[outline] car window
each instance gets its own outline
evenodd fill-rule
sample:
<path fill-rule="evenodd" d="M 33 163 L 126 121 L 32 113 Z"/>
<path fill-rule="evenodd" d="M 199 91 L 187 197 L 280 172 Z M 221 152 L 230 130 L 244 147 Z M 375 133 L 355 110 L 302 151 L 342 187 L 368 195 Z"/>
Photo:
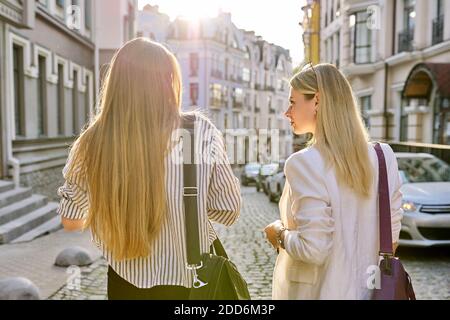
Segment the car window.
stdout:
<path fill-rule="evenodd" d="M 399 167 L 400 174 L 404 183 L 431 182 L 450 182 L 450 166 L 443 161 L 435 157 L 429 158 L 414 157 L 408 158 L 402 157 L 397 159 Z"/>

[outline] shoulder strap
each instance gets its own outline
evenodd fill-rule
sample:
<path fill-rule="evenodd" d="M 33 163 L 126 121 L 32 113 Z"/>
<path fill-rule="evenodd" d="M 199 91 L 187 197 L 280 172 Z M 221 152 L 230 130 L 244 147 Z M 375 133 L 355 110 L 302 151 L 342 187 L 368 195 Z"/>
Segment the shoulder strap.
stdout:
<path fill-rule="evenodd" d="M 183 141 L 183 170 L 184 184 L 183 193 L 186 230 L 187 258 L 188 265 L 199 265 L 201 262 L 201 255 L 199 237 L 198 208 L 198 197 L 197 178 L 195 158 L 195 115 L 184 115 L 182 119 L 183 129 L 189 132 L 190 141 L 189 146 L 190 150 L 186 150 L 187 146 L 186 141 Z"/>
<path fill-rule="evenodd" d="M 392 238 L 391 214 L 389 194 L 389 189 L 387 171 L 385 157 L 382 149 L 380 144 L 376 143 L 375 147 L 374 147 L 377 154 L 378 159 L 379 173 L 378 194 L 379 202 L 379 221 L 380 243 L 380 256 L 385 255 L 393 255 Z"/>

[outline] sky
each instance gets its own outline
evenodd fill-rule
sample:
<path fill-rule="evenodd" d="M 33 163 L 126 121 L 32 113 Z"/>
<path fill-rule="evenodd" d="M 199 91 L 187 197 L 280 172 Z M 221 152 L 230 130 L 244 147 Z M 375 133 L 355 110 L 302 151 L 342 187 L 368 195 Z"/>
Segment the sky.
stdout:
<path fill-rule="evenodd" d="M 216 16 L 220 9 L 231 13 L 232 21 L 238 28 L 255 31 L 256 34 L 261 36 L 267 41 L 283 47 L 290 50 L 294 66 L 298 65 L 303 59 L 302 29 L 298 24 L 301 20 L 302 16 L 302 12 L 301 8 L 306 0 L 193 0 L 139 0 L 139 9 L 148 4 L 159 6 L 159 11 L 168 15 L 172 20 L 178 16 L 183 16 L 191 18 L 206 17 L 212 17 Z"/>

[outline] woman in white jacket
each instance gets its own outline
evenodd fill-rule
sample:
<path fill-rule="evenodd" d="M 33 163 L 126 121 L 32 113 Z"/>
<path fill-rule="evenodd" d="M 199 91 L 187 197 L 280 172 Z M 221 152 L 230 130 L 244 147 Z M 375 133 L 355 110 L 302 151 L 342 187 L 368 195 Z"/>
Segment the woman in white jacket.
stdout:
<path fill-rule="evenodd" d="M 290 107 L 286 113 L 296 134 L 313 133 L 314 137 L 308 148 L 294 154 L 285 163 L 286 184 L 280 202 L 280 219 L 265 228 L 269 242 L 279 251 L 275 267 L 273 282 L 273 299 L 369 299 L 371 294 L 371 272 L 378 263 L 379 239 L 378 216 L 378 173 L 377 158 L 353 95 L 350 85 L 340 71 L 330 64 L 321 64 L 303 69 L 291 79 Z M 387 164 L 392 215 L 393 246 L 396 247 L 401 226 L 402 208 L 401 182 L 394 153 L 388 145 L 382 144 Z"/>

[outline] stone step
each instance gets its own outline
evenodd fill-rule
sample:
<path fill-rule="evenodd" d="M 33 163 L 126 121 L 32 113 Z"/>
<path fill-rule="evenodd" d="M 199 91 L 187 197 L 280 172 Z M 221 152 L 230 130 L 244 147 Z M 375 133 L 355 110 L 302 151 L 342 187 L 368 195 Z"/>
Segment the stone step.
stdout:
<path fill-rule="evenodd" d="M 58 203 L 51 202 L 44 206 L 6 224 L 0 226 L 0 244 L 8 243 L 55 217 L 57 215 L 56 210 L 58 206 Z"/>
<path fill-rule="evenodd" d="M 22 200 L 31 196 L 32 194 L 32 189 L 30 188 L 17 188 L 15 189 L 9 190 L 0 194 L 0 208 L 2 208 L 14 203 Z"/>
<path fill-rule="evenodd" d="M 4 207 L 0 209 L 0 225 L 5 224 L 24 215 L 41 207 L 47 204 L 47 199 L 45 196 L 37 195 L 32 195 L 32 196 Z"/>
<path fill-rule="evenodd" d="M 61 219 L 62 218 L 58 215 L 44 223 L 24 234 L 15 239 L 10 243 L 13 243 L 11 244 L 31 241 L 37 238 L 48 234 L 58 230 L 62 228 Z"/>
<path fill-rule="evenodd" d="M 14 189 L 14 183 L 10 181 L 6 181 L 0 180 L 0 193 L 1 193 Z"/>

